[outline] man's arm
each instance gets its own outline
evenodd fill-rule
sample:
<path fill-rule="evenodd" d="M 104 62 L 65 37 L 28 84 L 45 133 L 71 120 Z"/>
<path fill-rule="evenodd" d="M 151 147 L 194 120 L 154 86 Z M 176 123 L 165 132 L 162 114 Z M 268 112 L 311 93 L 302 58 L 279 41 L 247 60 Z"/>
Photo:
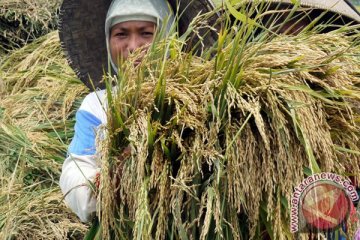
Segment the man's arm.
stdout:
<path fill-rule="evenodd" d="M 60 178 L 60 187 L 65 197 L 65 201 L 69 207 L 77 214 L 81 221 L 86 222 L 91 220 L 91 216 L 96 212 L 96 198 L 91 187 L 90 181 L 94 181 L 96 175 L 99 171 L 100 166 L 96 159 L 96 145 L 95 141 L 97 131 L 102 124 L 106 124 L 106 115 L 101 102 L 104 97 L 104 91 L 89 94 L 84 100 L 76 114 L 75 134 L 69 147 L 68 156 L 65 160 Z M 100 94 L 100 99 L 98 98 Z"/>
<path fill-rule="evenodd" d="M 65 161 L 63 165 L 60 180 L 60 186 L 62 191 L 65 196 L 65 201 L 75 214 L 79 217 L 82 222 L 89 222 L 96 211 L 96 198 L 90 185 L 89 181 L 94 181 L 96 175 L 99 170 L 95 163 L 96 163 L 94 156 L 82 156 L 71 154 Z"/>

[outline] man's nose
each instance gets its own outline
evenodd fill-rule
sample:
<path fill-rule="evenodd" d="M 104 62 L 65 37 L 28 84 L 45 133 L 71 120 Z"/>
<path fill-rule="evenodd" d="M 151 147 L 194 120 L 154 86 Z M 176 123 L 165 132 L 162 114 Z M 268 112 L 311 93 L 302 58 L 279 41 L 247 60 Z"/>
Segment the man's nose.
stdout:
<path fill-rule="evenodd" d="M 132 53 L 137 49 L 140 47 L 141 47 L 141 42 L 137 36 L 131 36 L 131 38 L 129 40 L 128 46 L 128 50 L 131 54 Z"/>

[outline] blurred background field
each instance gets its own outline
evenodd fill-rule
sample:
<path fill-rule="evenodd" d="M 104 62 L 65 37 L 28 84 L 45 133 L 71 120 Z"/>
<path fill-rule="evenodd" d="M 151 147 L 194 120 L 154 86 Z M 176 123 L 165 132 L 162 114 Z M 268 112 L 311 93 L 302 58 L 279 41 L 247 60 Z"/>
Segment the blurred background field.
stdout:
<path fill-rule="evenodd" d="M 360 12 L 360 0 L 350 0 L 356 7 L 357 5 L 357 8 Z"/>

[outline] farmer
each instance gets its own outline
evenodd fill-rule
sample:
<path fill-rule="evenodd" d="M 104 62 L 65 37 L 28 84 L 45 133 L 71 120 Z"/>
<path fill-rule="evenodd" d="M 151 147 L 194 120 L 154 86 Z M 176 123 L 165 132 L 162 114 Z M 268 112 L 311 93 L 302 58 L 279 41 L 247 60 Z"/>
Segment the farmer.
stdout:
<path fill-rule="evenodd" d="M 69 156 L 64 162 L 60 181 L 60 185 L 63 193 L 67 195 L 65 199 L 70 208 L 77 214 L 82 221 L 89 221 L 92 215 L 96 210 L 96 200 L 91 190 L 86 186 L 86 178 L 94 182 L 96 174 L 99 172 L 99 166 L 96 161 L 95 130 L 99 125 L 106 123 L 106 114 L 104 110 L 105 95 L 105 91 L 97 91 L 89 94 L 84 100 L 76 115 L 75 135 L 69 147 Z M 115 72 L 117 71 L 120 61 L 125 61 L 136 49 L 148 47 L 152 42 L 157 29 L 160 27 L 163 21 L 168 21 L 167 29 L 169 29 L 174 16 L 171 9 L 165 0 L 157 0 L 151 2 L 147 0 L 114 0 L 108 10 L 105 23 L 106 46 L 110 62 Z"/>
<path fill-rule="evenodd" d="M 116 73 L 122 61 L 126 61 L 133 52 L 138 49 L 146 50 L 153 41 L 156 33 L 163 27 L 168 33 L 174 21 L 174 15 L 173 11 L 176 1 L 156 0 L 113 0 L 107 11 L 106 17 L 100 15 L 105 8 L 105 1 L 81 1 L 65 0 L 62 7 L 64 12 L 62 22 L 60 37 L 70 58 L 70 64 L 77 72 L 81 80 L 88 86 L 100 86 L 99 81 L 103 73 L 102 69 L 108 59 L 111 64 L 112 72 Z M 76 114 L 75 134 L 68 151 L 68 156 L 63 165 L 60 180 L 60 187 L 65 196 L 66 203 L 83 222 L 90 221 L 96 211 L 96 199 L 88 181 L 95 182 L 100 171 L 100 167 L 97 161 L 96 140 L 96 130 L 107 122 L 106 111 L 106 95 L 104 90 L 99 90 L 86 96 Z M 189 12 L 183 12 L 184 20 L 180 18 L 178 22 L 186 24 L 186 19 L 192 20 L 200 11 L 211 7 L 206 0 L 201 0 L 191 4 Z M 89 74 L 95 81 L 91 83 L 87 77 Z M 135 66 L 140 62 L 141 58 L 135 61 Z M 104 28 L 100 25 L 105 25 L 105 31 L 97 31 Z M 76 8 L 81 14 L 74 14 Z M 106 53 L 100 49 L 106 47 Z M 187 6 L 178 5 L 180 9 Z M 68 30 L 72 29 L 73 31 L 70 35 Z M 79 22 L 85 26 L 79 26 Z M 108 57 L 104 61 L 104 55 Z"/>

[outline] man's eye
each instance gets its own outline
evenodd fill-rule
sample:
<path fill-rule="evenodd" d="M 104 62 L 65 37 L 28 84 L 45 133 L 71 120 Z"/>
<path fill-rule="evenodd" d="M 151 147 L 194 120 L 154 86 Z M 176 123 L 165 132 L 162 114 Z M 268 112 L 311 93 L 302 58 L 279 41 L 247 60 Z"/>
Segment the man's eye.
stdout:
<path fill-rule="evenodd" d="M 114 36 L 124 38 L 128 35 L 127 34 L 123 32 L 119 32 L 114 34 L 116 35 Z"/>
<path fill-rule="evenodd" d="M 142 35 L 145 37 L 152 37 L 153 36 L 153 32 L 142 32 Z"/>

